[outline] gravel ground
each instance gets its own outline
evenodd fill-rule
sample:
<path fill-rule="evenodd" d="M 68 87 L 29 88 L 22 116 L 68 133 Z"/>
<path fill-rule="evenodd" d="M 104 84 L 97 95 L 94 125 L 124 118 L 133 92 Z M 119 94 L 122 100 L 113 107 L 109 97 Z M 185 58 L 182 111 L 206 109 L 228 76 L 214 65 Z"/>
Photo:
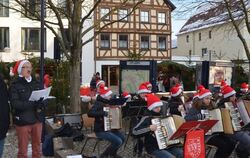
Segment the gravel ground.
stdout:
<path fill-rule="evenodd" d="M 18 151 L 17 146 L 17 141 L 15 131 L 14 129 L 11 129 L 9 132 L 7 137 L 5 141 L 5 145 L 3 158 L 16 158 L 17 152 Z M 122 156 L 124 158 L 130 158 L 137 157 L 133 155 L 133 141 L 131 137 L 130 137 L 128 142 L 125 148 L 123 146 L 118 152 L 118 154 Z M 84 155 L 91 156 L 96 156 L 98 155 L 97 148 L 93 153 L 93 149 L 95 141 L 94 140 L 90 140 L 87 144 L 83 152 Z M 74 151 L 77 151 L 75 152 L 80 153 L 81 150 L 84 142 L 74 142 Z M 103 142 L 100 142 L 100 154 L 103 150 L 104 151 L 108 144 L 109 143 L 105 141 L 101 141 Z M 29 145 L 28 155 L 30 155 L 27 157 L 31 158 L 31 145 Z M 237 158 L 237 155 L 236 157 L 234 152 L 230 158 Z M 51 157 L 42 157 L 45 158 L 53 158 Z M 144 158 L 148 157 L 144 155 L 143 158 Z"/>

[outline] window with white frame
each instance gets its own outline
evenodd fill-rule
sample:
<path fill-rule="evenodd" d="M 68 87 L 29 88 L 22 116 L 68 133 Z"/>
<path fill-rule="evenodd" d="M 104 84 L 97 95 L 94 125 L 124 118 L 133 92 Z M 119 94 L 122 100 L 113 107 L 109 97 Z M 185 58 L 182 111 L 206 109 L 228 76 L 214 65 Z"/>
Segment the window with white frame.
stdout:
<path fill-rule="evenodd" d="M 142 35 L 141 37 L 140 44 L 140 48 L 143 49 L 149 49 L 150 39 L 150 37 L 146 35 Z"/>
<path fill-rule="evenodd" d="M 128 35 L 119 35 L 119 48 L 126 49 L 128 48 Z"/>
<path fill-rule="evenodd" d="M 110 34 L 101 34 L 100 37 L 100 48 L 106 48 L 106 49 L 110 48 Z"/>
<path fill-rule="evenodd" d="M 31 51 L 38 52 L 40 51 L 40 35 L 41 37 L 40 29 L 38 28 L 22 28 L 21 33 L 22 44 L 21 47 L 22 51 L 26 51 L 31 52 Z M 44 34 L 45 32 L 44 47 L 46 51 L 46 30 L 45 29 Z"/>
<path fill-rule="evenodd" d="M 110 15 L 106 15 L 109 14 L 110 10 L 109 8 L 101 8 L 100 11 L 100 15 L 102 19 L 105 15 L 106 17 L 105 16 L 104 20 L 110 20 Z"/>
<path fill-rule="evenodd" d="M 126 9 L 120 9 L 118 12 L 118 16 L 120 21 L 122 18 L 122 21 L 128 21 L 128 16 L 127 18 L 128 14 L 128 10 Z M 123 20 L 123 18 L 124 18 L 124 19 Z"/>
<path fill-rule="evenodd" d="M 9 47 L 9 28 L 4 27 L 0 27 L 0 51 L 4 51 L 4 49 L 5 47 Z"/>
<path fill-rule="evenodd" d="M 36 15 L 40 15 L 41 11 L 41 5 L 40 0 L 25 0 L 24 8 L 22 8 L 24 15 L 22 13 L 22 16 L 29 17 L 35 16 Z M 44 11 L 44 15 L 46 16 L 46 8 Z"/>
<path fill-rule="evenodd" d="M 9 4 L 9 0 L 0 0 L 0 17 L 8 17 L 9 15 L 9 9 L 8 8 Z"/>
<path fill-rule="evenodd" d="M 166 13 L 159 12 L 158 15 L 158 23 L 163 24 L 167 23 L 166 22 Z"/>
<path fill-rule="evenodd" d="M 140 21 L 143 22 L 149 22 L 149 12 L 147 11 L 141 11 L 140 14 Z"/>
<path fill-rule="evenodd" d="M 158 39 L 158 49 L 161 50 L 166 50 L 167 46 L 167 42 L 166 37 L 162 36 L 159 36 Z"/>

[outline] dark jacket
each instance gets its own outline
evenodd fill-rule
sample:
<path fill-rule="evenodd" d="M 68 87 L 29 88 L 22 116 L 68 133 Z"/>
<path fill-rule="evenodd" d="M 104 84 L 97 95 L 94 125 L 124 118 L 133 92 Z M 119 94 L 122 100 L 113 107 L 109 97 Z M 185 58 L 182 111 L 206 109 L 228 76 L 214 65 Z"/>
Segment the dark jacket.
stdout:
<path fill-rule="evenodd" d="M 180 111 L 178 109 L 179 105 L 183 105 L 184 108 L 184 106 L 182 100 L 178 97 L 171 97 L 168 102 L 170 110 L 170 114 L 175 115 L 177 115 L 182 116 Z"/>
<path fill-rule="evenodd" d="M 191 107 L 185 117 L 185 120 L 188 121 L 195 121 L 204 119 L 204 117 L 201 113 L 201 111 L 193 107 L 192 108 Z"/>
<path fill-rule="evenodd" d="M 37 122 L 42 122 L 44 118 L 43 115 L 44 109 L 45 108 L 41 106 L 41 102 L 39 102 L 29 101 L 32 91 L 36 90 L 40 90 L 40 84 L 33 78 L 31 82 L 27 82 L 24 77 L 18 77 L 18 78 L 14 80 L 10 87 L 10 99 L 11 105 L 13 112 L 13 120 L 16 125 L 20 126 L 33 124 Z"/>
<path fill-rule="evenodd" d="M 6 134 L 8 130 L 9 126 L 9 111 L 8 94 L 7 87 L 2 77 L 0 75 L 0 110 L 1 108 L 0 113 L 0 140 L 1 140 L 6 137 Z"/>
<path fill-rule="evenodd" d="M 133 134 L 137 136 L 143 136 L 145 137 L 144 141 L 144 145 L 146 150 L 149 154 L 155 151 L 155 150 L 159 150 L 159 149 L 156 137 L 153 131 L 150 130 L 151 120 L 154 116 L 155 117 L 162 115 L 160 113 L 156 113 L 152 111 L 148 111 L 150 112 L 147 112 L 147 116 L 142 117 L 139 123 L 135 126 L 133 130 Z"/>
<path fill-rule="evenodd" d="M 89 118 L 90 117 L 94 117 L 95 118 L 94 127 L 94 131 L 97 132 L 103 132 L 104 130 L 104 116 L 107 116 L 108 114 L 107 112 L 103 111 L 103 107 L 104 107 L 108 104 L 108 100 L 105 99 L 100 96 L 98 96 L 93 106 L 88 113 Z"/>

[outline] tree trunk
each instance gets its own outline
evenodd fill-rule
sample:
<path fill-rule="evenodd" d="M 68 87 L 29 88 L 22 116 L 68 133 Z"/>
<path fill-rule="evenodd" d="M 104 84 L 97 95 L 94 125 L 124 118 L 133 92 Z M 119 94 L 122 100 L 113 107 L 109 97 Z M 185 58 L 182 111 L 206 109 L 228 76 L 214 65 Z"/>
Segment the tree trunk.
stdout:
<path fill-rule="evenodd" d="M 80 105 L 80 57 L 77 57 L 77 55 L 76 56 L 72 56 L 73 59 L 71 60 L 70 67 L 70 86 L 70 112 L 73 113 L 77 113 L 81 112 Z M 75 51 L 74 54 L 79 54 L 80 54 L 81 50 L 82 49 L 76 49 L 71 51 Z"/>

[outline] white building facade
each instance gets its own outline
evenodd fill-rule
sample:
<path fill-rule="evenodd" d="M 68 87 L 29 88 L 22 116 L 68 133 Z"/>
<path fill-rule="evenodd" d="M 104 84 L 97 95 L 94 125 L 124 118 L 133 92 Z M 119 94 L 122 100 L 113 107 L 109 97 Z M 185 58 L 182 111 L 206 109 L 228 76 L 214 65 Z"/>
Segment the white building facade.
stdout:
<path fill-rule="evenodd" d="M 228 14 L 226 8 L 221 6 L 211 8 L 207 7 L 208 9 L 198 13 L 189 18 L 177 35 L 177 49 L 172 50 L 173 55 L 187 56 L 192 55 L 196 55 L 200 56 L 204 60 L 226 60 L 247 59 L 245 51 L 242 43 L 240 40 L 234 27 L 228 18 Z M 250 37 L 244 20 L 242 20 L 242 13 L 235 13 L 236 15 L 233 14 L 244 38 L 249 45 L 250 42 Z"/>

